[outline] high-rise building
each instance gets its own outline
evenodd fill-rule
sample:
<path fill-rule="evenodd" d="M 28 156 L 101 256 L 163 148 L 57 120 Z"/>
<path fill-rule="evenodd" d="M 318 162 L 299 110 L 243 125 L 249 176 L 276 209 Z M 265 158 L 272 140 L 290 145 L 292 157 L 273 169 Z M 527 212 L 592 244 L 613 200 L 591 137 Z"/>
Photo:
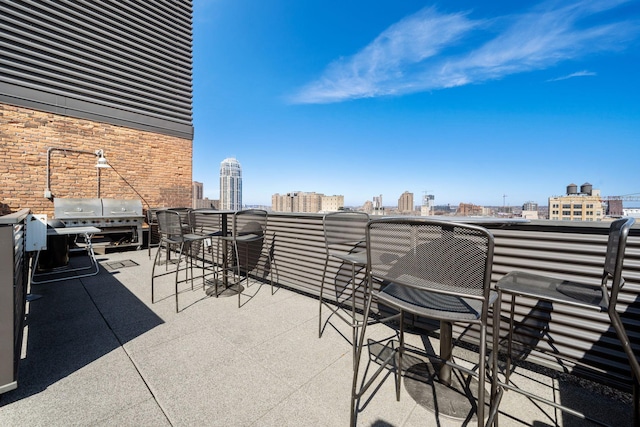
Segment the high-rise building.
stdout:
<path fill-rule="evenodd" d="M 422 200 L 421 211 L 420 215 L 423 216 L 429 216 L 433 214 L 433 208 L 435 201 L 435 196 L 432 194 L 428 194 L 424 192 Z"/>
<path fill-rule="evenodd" d="M 334 195 L 332 196 L 323 196 L 321 199 L 321 210 L 324 212 L 333 212 L 338 211 L 344 208 L 344 195 Z"/>
<path fill-rule="evenodd" d="M 236 211 L 242 209 L 242 172 L 240 164 L 235 158 L 226 158 L 221 162 L 220 169 L 220 209 L 225 210 L 232 210 Z"/>
<path fill-rule="evenodd" d="M 193 181 L 192 186 L 192 207 L 195 208 L 198 203 L 197 201 L 202 199 L 204 198 L 203 193 L 203 183 L 195 181 Z"/>
<path fill-rule="evenodd" d="M 416 209 L 415 208 L 413 204 L 413 193 L 411 193 L 407 191 L 406 191 L 399 197 L 398 202 L 398 211 L 401 212 L 412 212 Z"/>
<path fill-rule="evenodd" d="M 373 206 L 373 210 L 372 215 L 384 215 L 384 209 L 382 199 L 382 195 L 378 196 L 374 196 L 372 200 Z"/>
<path fill-rule="evenodd" d="M 571 184 L 567 186 L 567 194 L 563 196 L 549 197 L 549 220 L 576 221 L 602 221 L 604 214 L 603 202 L 600 194 L 600 190 L 593 189 L 591 184 L 585 183 L 580 188 L 579 193 L 576 184 Z"/>
<path fill-rule="evenodd" d="M 275 193 L 272 197 L 272 210 L 276 212 L 295 212 L 314 213 L 322 211 L 336 211 L 344 207 L 344 196 L 340 195 L 330 196 L 325 196 L 324 194 L 312 192 L 302 192 L 298 191 L 284 194 Z"/>

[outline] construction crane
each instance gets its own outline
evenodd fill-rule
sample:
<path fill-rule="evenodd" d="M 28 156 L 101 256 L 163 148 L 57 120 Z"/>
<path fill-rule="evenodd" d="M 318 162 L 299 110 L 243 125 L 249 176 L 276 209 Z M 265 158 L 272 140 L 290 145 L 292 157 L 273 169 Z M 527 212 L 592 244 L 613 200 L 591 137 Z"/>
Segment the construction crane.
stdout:
<path fill-rule="evenodd" d="M 624 201 L 640 201 L 640 193 L 632 193 L 632 194 L 616 196 L 609 196 L 603 197 L 603 201 L 617 200 Z"/>

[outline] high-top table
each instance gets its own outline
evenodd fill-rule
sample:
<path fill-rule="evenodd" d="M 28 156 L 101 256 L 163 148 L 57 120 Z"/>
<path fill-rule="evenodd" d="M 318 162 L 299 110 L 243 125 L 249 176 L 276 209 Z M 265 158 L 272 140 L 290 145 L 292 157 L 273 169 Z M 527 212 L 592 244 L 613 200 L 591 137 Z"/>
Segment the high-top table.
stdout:
<path fill-rule="evenodd" d="M 230 225 L 229 217 L 233 218 L 235 211 L 231 210 L 198 209 L 192 212 L 196 215 L 196 229 L 202 226 L 202 230 L 193 230 L 196 234 L 200 233 L 210 235 L 212 239 L 224 236 L 228 236 L 230 231 L 229 225 Z M 221 239 L 223 247 L 222 250 L 222 279 L 209 281 L 211 287 L 206 291 L 208 295 L 225 296 L 237 295 L 240 290 L 229 284 L 227 273 L 229 260 L 228 257 L 228 244 L 226 239 Z M 205 219 L 197 220 L 200 215 L 207 217 L 214 216 L 219 216 L 220 220 L 215 222 L 220 227 L 212 227 L 213 221 Z M 223 290 L 219 292 L 217 287 L 222 284 Z"/>
<path fill-rule="evenodd" d="M 41 249 L 38 249 L 36 255 L 32 268 L 31 279 L 31 284 L 40 284 L 60 281 L 91 276 L 98 274 L 99 267 L 92 244 L 92 238 L 94 234 L 102 232 L 99 228 L 91 226 L 83 226 L 79 227 L 47 228 L 47 236 L 78 235 L 83 236 L 85 244 L 85 248 L 90 262 L 89 266 L 72 268 L 66 266 L 57 268 L 47 271 L 37 272 L 37 267 Z M 75 273 L 90 270 L 80 274 Z"/>

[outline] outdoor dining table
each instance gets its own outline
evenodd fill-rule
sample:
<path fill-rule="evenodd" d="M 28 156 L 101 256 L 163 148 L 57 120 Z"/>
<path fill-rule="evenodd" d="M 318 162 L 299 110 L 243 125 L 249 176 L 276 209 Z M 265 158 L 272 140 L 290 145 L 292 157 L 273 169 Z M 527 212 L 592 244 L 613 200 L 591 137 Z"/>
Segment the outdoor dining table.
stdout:
<path fill-rule="evenodd" d="M 210 286 L 207 290 L 207 295 L 226 296 L 236 295 L 240 290 L 232 285 L 229 284 L 227 273 L 229 260 L 228 253 L 228 243 L 226 239 L 221 239 L 223 247 L 222 252 L 222 266 L 223 272 L 221 281 L 215 279 L 207 281 Z M 194 211 L 196 216 L 201 215 L 209 217 L 210 216 L 220 216 L 219 225 L 219 232 L 212 235 L 212 239 L 213 239 L 223 236 L 228 236 L 232 225 L 232 221 L 229 221 L 229 217 L 233 218 L 235 211 L 231 210 L 199 209 Z M 218 292 L 218 285 L 222 285 L 223 289 L 221 292 Z M 196 223 L 199 223 L 198 219 L 196 217 Z M 208 221 L 203 222 L 208 223 Z"/>

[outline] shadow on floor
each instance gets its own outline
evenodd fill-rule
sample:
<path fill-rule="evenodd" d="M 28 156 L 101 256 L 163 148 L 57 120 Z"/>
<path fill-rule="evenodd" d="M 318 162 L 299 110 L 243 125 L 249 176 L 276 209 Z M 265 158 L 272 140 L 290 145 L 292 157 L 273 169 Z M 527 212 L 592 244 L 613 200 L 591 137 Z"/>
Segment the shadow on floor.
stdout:
<path fill-rule="evenodd" d="M 96 276 L 31 286 L 30 293 L 40 296 L 29 303 L 25 321 L 24 347 L 19 365 L 18 388 L 10 392 L 0 395 L 0 407 L 7 405 L 43 391 L 51 385 L 97 360 L 131 340 L 160 325 L 164 322 L 118 280 L 119 271 L 115 269 L 107 270 L 103 266 Z M 82 261 L 71 259 L 72 263 Z"/>

